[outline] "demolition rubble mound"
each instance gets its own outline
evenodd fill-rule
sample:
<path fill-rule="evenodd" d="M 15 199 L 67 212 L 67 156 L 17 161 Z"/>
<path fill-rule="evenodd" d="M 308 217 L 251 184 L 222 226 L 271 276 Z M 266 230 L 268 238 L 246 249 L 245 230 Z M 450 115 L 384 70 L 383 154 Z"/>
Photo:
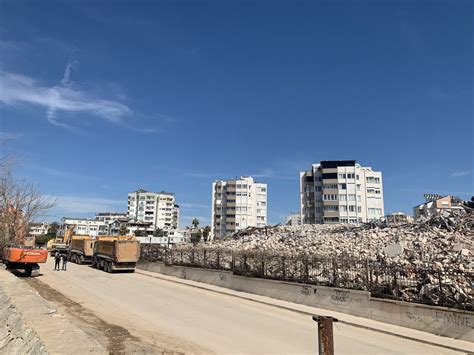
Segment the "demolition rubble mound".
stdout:
<path fill-rule="evenodd" d="M 340 224 L 336 225 L 322 225 L 278 226 L 262 228 L 248 228 L 237 233 L 230 237 L 212 241 L 206 244 L 205 248 L 229 250 L 240 252 L 260 252 L 291 257 L 305 256 L 312 257 L 337 257 L 358 258 L 383 262 L 388 265 L 423 267 L 444 271 L 474 271 L 474 257 L 473 210 L 466 207 L 465 211 L 439 214 L 415 223 L 388 226 L 384 223 L 372 223 L 357 225 Z"/>

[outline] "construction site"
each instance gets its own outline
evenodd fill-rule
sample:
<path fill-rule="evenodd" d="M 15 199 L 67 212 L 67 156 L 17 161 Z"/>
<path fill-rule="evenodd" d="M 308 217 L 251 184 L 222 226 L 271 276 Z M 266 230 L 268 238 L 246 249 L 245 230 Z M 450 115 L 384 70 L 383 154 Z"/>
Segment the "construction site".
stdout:
<path fill-rule="evenodd" d="M 50 242 L 47 250 L 30 247 L 6 247 L 2 261 L 12 273 L 0 270 L 2 317 L 7 322 L 0 334 L 0 350 L 4 353 L 154 353 L 173 352 L 196 353 L 253 352 L 315 352 L 317 348 L 317 326 L 311 316 L 328 316 L 338 320 L 334 325 L 334 353 L 470 353 L 473 340 L 473 257 L 472 210 L 466 208 L 465 212 L 454 215 L 439 215 L 420 222 L 398 225 L 385 224 L 280 226 L 245 229 L 230 237 L 199 244 L 184 244 L 172 250 L 151 244 L 142 245 L 132 236 L 94 238 L 73 234 L 73 228 L 67 229 L 63 236 Z M 63 253 L 72 263 L 66 272 L 53 270 L 54 259 Z"/>

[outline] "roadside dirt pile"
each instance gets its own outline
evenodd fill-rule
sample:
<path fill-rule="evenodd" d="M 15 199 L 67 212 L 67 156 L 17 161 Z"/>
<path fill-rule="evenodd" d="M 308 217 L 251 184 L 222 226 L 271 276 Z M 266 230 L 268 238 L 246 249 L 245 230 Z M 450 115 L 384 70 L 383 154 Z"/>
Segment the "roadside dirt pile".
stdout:
<path fill-rule="evenodd" d="M 35 332 L 24 323 L 21 315 L 0 286 L 0 318 L 2 321 L 2 325 L 0 328 L 0 353 L 5 354 L 48 354 L 43 344 Z"/>
<path fill-rule="evenodd" d="M 467 271 L 473 269 L 474 236 L 472 227 L 473 217 L 472 211 L 460 214 L 436 215 L 422 222 L 391 226 L 380 223 L 371 223 L 360 225 L 321 225 L 279 226 L 263 228 L 247 228 L 230 237 L 208 243 L 205 247 L 239 251 L 263 252 L 293 257 L 298 256 L 339 257 L 360 258 L 381 261 L 389 265 L 430 267 L 441 270 L 454 270 Z"/>

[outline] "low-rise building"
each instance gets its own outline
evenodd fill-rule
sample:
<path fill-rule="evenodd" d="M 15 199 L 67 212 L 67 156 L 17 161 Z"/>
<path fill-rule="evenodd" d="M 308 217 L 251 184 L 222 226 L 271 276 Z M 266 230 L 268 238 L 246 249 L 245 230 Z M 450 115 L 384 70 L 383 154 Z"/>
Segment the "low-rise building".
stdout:
<path fill-rule="evenodd" d="M 99 212 L 95 214 L 95 219 L 103 222 L 107 224 L 109 224 L 115 220 L 120 219 L 128 218 L 128 214 L 124 212 Z"/>
<path fill-rule="evenodd" d="M 105 222 L 90 218 L 79 218 L 63 217 L 59 226 L 58 233 L 59 235 L 63 235 L 67 228 L 74 226 L 73 230 L 73 234 L 78 235 L 88 235 L 92 237 L 95 237 L 103 235 L 108 235 L 108 226 Z"/>
<path fill-rule="evenodd" d="M 294 226 L 301 225 L 301 217 L 300 213 L 292 213 L 288 215 L 285 220 L 285 224 L 288 225 Z"/>
<path fill-rule="evenodd" d="M 385 221 L 390 225 L 403 224 L 412 223 L 414 219 L 411 215 L 408 215 L 402 212 L 395 212 L 385 216 Z"/>
<path fill-rule="evenodd" d="M 49 232 L 50 224 L 51 223 L 43 222 L 33 222 L 35 223 L 30 223 L 29 228 L 29 235 L 34 236 L 38 236 L 47 234 Z"/>
<path fill-rule="evenodd" d="M 140 241 L 141 244 L 159 244 L 167 248 L 171 248 L 178 244 L 185 243 L 187 238 L 183 232 L 179 230 L 172 229 L 170 230 L 164 231 L 163 235 L 159 237 L 151 234 L 146 236 L 139 236 L 135 237 Z"/>
<path fill-rule="evenodd" d="M 428 195 L 425 195 L 426 202 L 414 207 L 413 209 L 413 213 L 415 221 L 421 218 L 428 218 L 443 211 L 463 210 L 462 204 L 462 200 L 458 198 L 449 195 L 447 196 L 443 196 L 432 194 Z"/>

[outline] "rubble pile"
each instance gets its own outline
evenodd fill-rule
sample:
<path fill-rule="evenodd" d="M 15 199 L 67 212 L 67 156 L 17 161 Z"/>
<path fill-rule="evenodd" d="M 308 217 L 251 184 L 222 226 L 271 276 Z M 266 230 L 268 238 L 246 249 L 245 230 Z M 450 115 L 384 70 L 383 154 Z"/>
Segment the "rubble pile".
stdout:
<path fill-rule="evenodd" d="M 416 223 L 392 226 L 384 224 L 340 225 L 318 225 L 280 226 L 261 228 L 249 228 L 241 231 L 228 238 L 212 241 L 204 247 L 246 252 L 262 252 L 290 257 L 307 256 L 360 258 L 382 262 L 386 265 L 408 266 L 432 268 L 443 271 L 457 270 L 462 271 L 472 271 L 474 267 L 474 235 L 472 226 L 473 218 L 472 210 L 462 215 L 436 215 L 427 220 Z"/>
<path fill-rule="evenodd" d="M 435 305 L 474 310 L 474 291 L 473 287 L 474 257 L 473 209 L 467 207 L 459 212 L 442 213 L 414 223 L 390 226 L 383 222 L 354 225 L 345 224 L 327 225 L 276 226 L 260 228 L 250 227 L 229 237 L 197 245 L 184 244 L 170 250 L 153 249 L 146 252 L 146 259 L 153 261 L 163 260 L 169 264 L 231 270 L 244 275 L 370 291 L 374 297 L 385 297 L 412 302 L 419 302 Z"/>

